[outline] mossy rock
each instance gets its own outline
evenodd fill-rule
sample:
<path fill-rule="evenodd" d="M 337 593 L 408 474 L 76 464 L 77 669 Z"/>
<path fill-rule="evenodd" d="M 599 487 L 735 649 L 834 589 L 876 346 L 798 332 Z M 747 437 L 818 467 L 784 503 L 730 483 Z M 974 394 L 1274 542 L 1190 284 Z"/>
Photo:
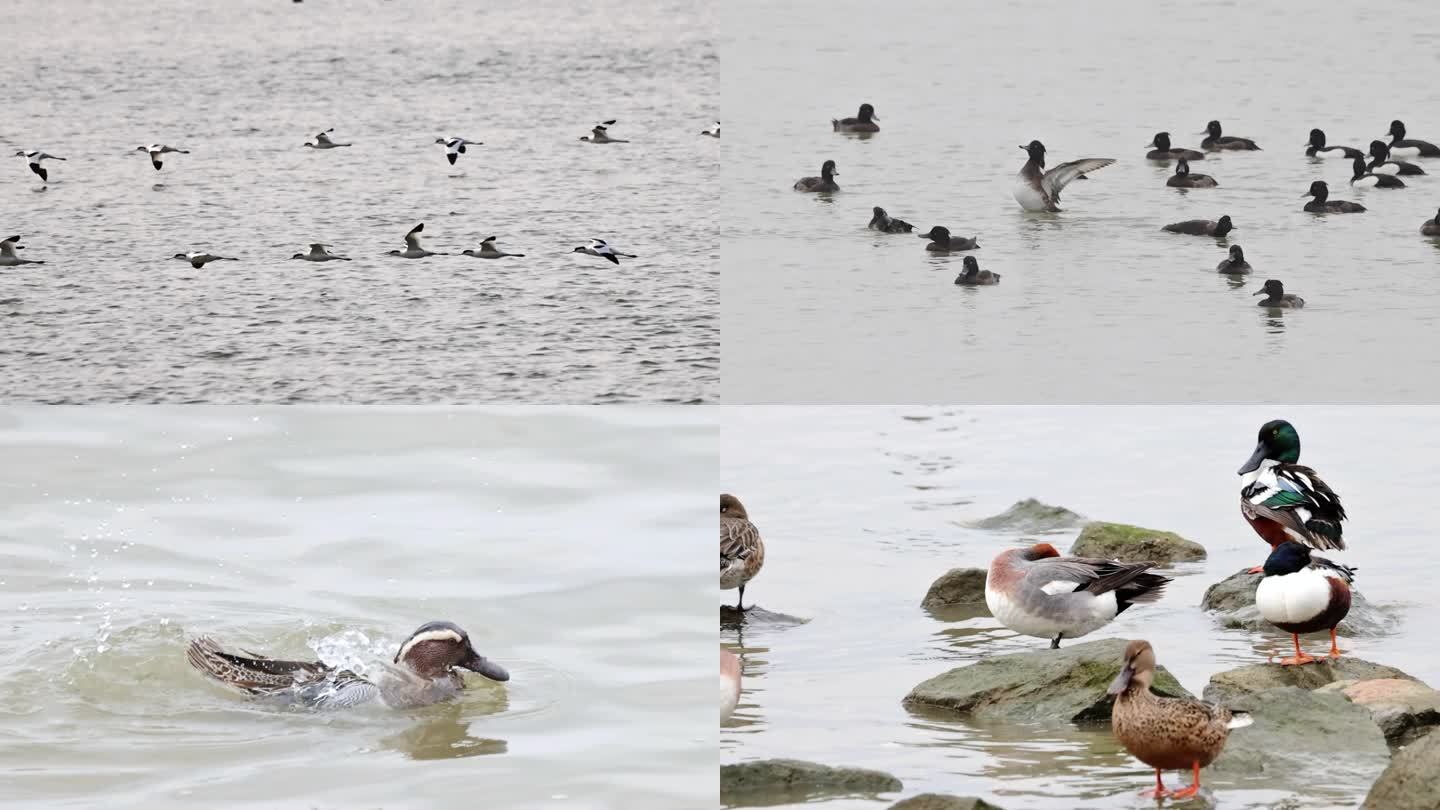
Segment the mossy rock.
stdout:
<path fill-rule="evenodd" d="M 1230 731 L 1224 750 L 1211 767 L 1219 773 L 1257 776 L 1282 774 L 1301 783 L 1311 779 L 1331 784 L 1365 784 L 1379 775 L 1389 762 L 1389 749 L 1383 735 L 1365 708 L 1350 703 L 1342 694 L 1318 692 L 1292 686 L 1283 686 L 1226 700 L 1227 707 L 1251 713 L 1252 725 Z"/>
<path fill-rule="evenodd" d="M 1106 639 L 1054 649 L 989 657 L 972 665 L 953 669 L 919 684 L 903 699 L 908 709 L 920 712 L 939 710 L 1013 722 L 1108 722 L 1114 699 L 1105 693 L 1122 666 L 1127 639 Z M 1163 666 L 1158 666 L 1152 688 L 1156 693 L 1168 696 L 1192 696 Z"/>
<path fill-rule="evenodd" d="M 1105 522 L 1092 522 L 1085 527 L 1068 552 L 1072 555 L 1105 559 L 1114 559 L 1126 562 L 1150 562 L 1165 563 L 1206 559 L 1207 554 L 1203 546 L 1172 532 L 1150 529 L 1131 525 Z"/>
<path fill-rule="evenodd" d="M 815 798 L 860 795 L 871 796 L 882 793 L 892 793 L 903 789 L 900 780 L 887 773 L 867 769 L 836 767 L 793 759 L 770 759 L 721 766 L 720 789 L 722 803 L 729 805 L 770 804 L 807 801 Z"/>
<path fill-rule="evenodd" d="M 946 794 L 925 793 L 917 795 L 901 801 L 891 806 L 888 810 L 1004 810 L 998 806 L 976 797 L 962 797 Z"/>
<path fill-rule="evenodd" d="M 1298 666 L 1286 666 L 1276 663 L 1257 663 L 1220 672 L 1212 676 L 1203 691 L 1204 699 L 1213 702 L 1226 702 L 1240 697 L 1282 687 L 1295 687 L 1308 690 L 1316 690 L 1338 681 L 1356 682 L 1377 679 L 1400 679 L 1418 681 L 1414 677 L 1395 668 L 1351 657 L 1343 657 L 1333 660 L 1317 655 L 1315 663 Z"/>
<path fill-rule="evenodd" d="M 1055 532 L 1073 528 L 1086 522 L 1084 517 L 1066 508 L 1045 504 L 1035 499 L 1031 498 L 1018 501 L 1003 513 L 968 523 L 967 527 L 989 530 L 1012 531 L 1022 533 L 1044 533 Z"/>
<path fill-rule="evenodd" d="M 953 606 L 969 606 L 986 607 L 985 596 L 986 570 L 977 568 L 957 568 L 952 569 L 932 583 L 921 603 L 922 608 L 930 610 Z M 988 615 L 987 607 L 982 615 Z"/>

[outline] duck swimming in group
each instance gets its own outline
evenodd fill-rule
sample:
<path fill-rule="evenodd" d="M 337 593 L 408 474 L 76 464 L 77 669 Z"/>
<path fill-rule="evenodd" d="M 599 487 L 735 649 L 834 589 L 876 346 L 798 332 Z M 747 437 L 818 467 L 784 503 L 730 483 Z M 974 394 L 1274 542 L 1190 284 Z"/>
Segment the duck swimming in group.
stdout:
<path fill-rule="evenodd" d="M 1174 159 L 1195 160 L 1205 160 L 1205 153 L 1195 150 L 1176 147 L 1172 147 L 1169 132 L 1158 132 L 1147 146 L 1154 148 L 1145 155 L 1148 160 L 1166 161 Z"/>
<path fill-rule="evenodd" d="M 0 240 L 0 266 L 17 266 L 25 264 L 36 264 L 45 263 L 41 260 L 31 260 L 19 257 L 15 251 L 24 248 L 19 243 L 21 236 L 16 235 Z"/>
<path fill-rule="evenodd" d="M 1313 181 L 1310 190 L 1301 196 L 1311 196 L 1315 198 L 1303 207 L 1304 211 L 1312 213 L 1342 213 L 1363 212 L 1367 210 L 1363 205 L 1354 202 L 1328 199 L 1329 192 L 1327 183 L 1323 181 Z"/>
<path fill-rule="evenodd" d="M 1420 231 L 1422 235 L 1429 236 L 1440 236 L 1440 211 L 1438 211 L 1435 217 L 1423 223 Z"/>
<path fill-rule="evenodd" d="M 1180 158 L 1176 164 L 1175 173 L 1167 179 L 1166 187 L 1191 188 L 1210 188 L 1215 187 L 1219 184 L 1210 176 L 1202 174 L 1192 174 L 1187 158 Z"/>
<path fill-rule="evenodd" d="M 1227 236 L 1234 228 L 1233 223 L 1229 215 L 1224 215 L 1216 221 L 1206 220 L 1190 220 L 1169 224 L 1162 226 L 1162 231 L 1191 235 L 1199 235 L 1219 238 Z"/>
<path fill-rule="evenodd" d="M 935 252 L 967 251 L 978 248 L 978 236 L 969 238 L 951 236 L 950 231 L 945 226 L 935 226 L 926 233 L 918 234 L 919 238 L 932 240 L 926 247 L 926 251 Z"/>
<path fill-rule="evenodd" d="M 1309 157 L 1321 157 L 1321 153 L 1334 152 L 1339 152 L 1343 157 L 1351 159 L 1362 158 L 1366 155 L 1360 149 L 1344 146 L 1327 146 L 1327 141 L 1325 133 L 1317 128 L 1311 130 L 1307 147 L 1304 154 Z"/>
<path fill-rule="evenodd" d="M 1407 161 L 1395 160 L 1391 157 L 1390 147 L 1383 140 L 1373 140 L 1368 148 L 1372 159 L 1368 167 L 1370 171 L 1378 174 L 1419 175 L 1427 174 L 1421 166 Z"/>
<path fill-rule="evenodd" d="M 1224 748 L 1230 730 L 1249 726 L 1252 721 L 1249 714 L 1191 698 L 1165 697 L 1151 692 L 1156 662 L 1152 645 L 1143 639 L 1127 644 L 1122 669 L 1106 691 L 1116 698 L 1111 712 L 1112 730 L 1117 740 L 1134 756 L 1156 771 L 1156 788 L 1141 794 L 1146 797 L 1185 799 L 1193 796 L 1200 790 L 1200 769 L 1212 763 Z M 1193 770 L 1193 780 L 1189 787 L 1170 792 L 1164 787 L 1162 775 L 1163 770 Z"/>
<path fill-rule="evenodd" d="M 833 178 L 838 175 L 835 160 L 826 160 L 822 165 L 820 176 L 803 177 L 794 183 L 794 190 L 805 192 L 834 192 L 839 190 L 839 186 L 835 182 Z"/>
<path fill-rule="evenodd" d="M 420 244 L 420 235 L 423 231 L 424 227 L 423 222 L 418 224 L 407 233 L 404 239 L 406 247 L 403 251 L 398 249 L 387 251 L 387 255 L 396 256 L 409 259 L 417 259 L 437 255 L 444 255 L 424 249 Z"/>
<path fill-rule="evenodd" d="M 1368 186 L 1378 188 L 1405 188 L 1405 183 L 1398 177 L 1392 174 L 1376 174 L 1369 170 L 1363 157 L 1356 157 L 1353 161 L 1353 175 L 1349 182 L 1353 185 Z"/>
<path fill-rule="evenodd" d="M 1327 483 L 1310 467 L 1299 464 L 1300 442 L 1296 428 L 1286 420 L 1272 420 L 1259 428 L 1255 450 L 1236 473 L 1242 477 L 1240 501 L 1242 515 L 1256 533 L 1274 549 L 1285 542 L 1294 541 L 1321 550 L 1345 550 L 1342 521 L 1348 518 L 1339 498 Z M 1260 573 L 1264 566 L 1257 566 L 1249 572 Z"/>
<path fill-rule="evenodd" d="M 1207 151 L 1238 150 L 1261 150 L 1252 139 L 1230 136 L 1223 136 L 1220 122 L 1216 119 L 1207 123 L 1205 132 L 1207 136 L 1201 143 L 1201 148 Z"/>
<path fill-rule="evenodd" d="M 958 274 L 953 283 L 962 286 L 980 286 L 995 285 L 1000 283 L 1000 275 L 987 270 L 980 270 L 977 259 L 973 256 L 964 257 L 962 273 Z"/>
<path fill-rule="evenodd" d="M 1292 634 L 1295 652 L 1294 658 L 1282 658 L 1278 663 L 1285 666 L 1312 663 L 1315 659 L 1302 651 L 1298 639 L 1299 634 L 1328 630 L 1332 643 L 1328 654 L 1331 659 L 1340 657 L 1336 627 L 1347 615 L 1352 603 L 1351 585 L 1355 569 L 1312 554 L 1310 547 L 1297 542 L 1287 541 L 1274 548 L 1261 569 L 1264 575 L 1255 594 L 1256 605 L 1263 618 L 1281 630 Z"/>
<path fill-rule="evenodd" d="M 193 667 L 217 681 L 253 696 L 274 698 L 288 704 L 324 709 L 353 707 L 379 699 L 390 708 L 409 708 L 429 705 L 458 696 L 466 686 L 459 670 L 468 670 L 498 683 L 510 680 L 506 669 L 477 653 L 465 631 L 449 621 L 433 621 L 418 627 L 399 649 L 390 665 L 374 681 L 348 670 L 339 670 L 320 661 L 298 661 L 275 659 L 250 653 L 243 655 L 226 652 L 212 640 L 202 637 L 190 642 L 186 656 Z"/>
<path fill-rule="evenodd" d="M 850 117 L 839 119 L 832 119 L 832 131 L 839 132 L 875 133 L 879 131 L 878 118 L 875 114 L 874 107 L 868 103 L 862 103 L 859 108 L 857 117 Z"/>
<path fill-rule="evenodd" d="M 1228 253 L 1228 257 L 1220 262 L 1217 266 L 1217 272 L 1224 274 L 1237 275 L 1244 275 L 1252 272 L 1252 268 L 1246 260 L 1241 245 L 1230 245 Z"/>
<path fill-rule="evenodd" d="M 765 546 L 758 529 L 750 520 L 746 510 L 737 497 L 730 494 L 720 494 L 720 586 L 722 590 L 740 589 L 735 609 L 744 612 L 743 595 L 746 584 L 759 574 L 764 562 Z"/>
<path fill-rule="evenodd" d="M 914 226 L 906 221 L 890 217 L 883 208 L 877 206 L 872 209 L 873 216 L 866 228 L 887 233 L 908 233 L 914 231 Z"/>
<path fill-rule="evenodd" d="M 1018 634 L 1050 639 L 1052 649 L 1059 648 L 1061 639 L 1081 637 L 1105 626 L 1132 605 L 1158 601 L 1171 579 L 1148 572 L 1155 564 L 1150 562 L 1132 563 L 1074 557 L 1062 557 L 1052 544 L 1042 543 L 1023 548 L 1008 549 L 995 557 L 989 566 L 985 587 L 986 603 L 993 615 L 1003 625 Z"/>
<path fill-rule="evenodd" d="M 1263 295 L 1268 297 L 1257 303 L 1258 307 L 1273 309 L 1280 308 L 1302 308 L 1306 305 L 1304 299 L 1292 293 L 1286 293 L 1282 282 L 1275 279 L 1269 279 L 1264 282 L 1262 289 L 1253 294 L 1254 296 Z"/>
<path fill-rule="evenodd" d="M 1388 132 L 1392 139 L 1389 145 L 1390 150 L 1397 155 L 1413 155 L 1423 157 L 1440 157 L 1440 147 L 1426 141 L 1406 138 L 1406 126 L 1399 120 L 1393 120 L 1390 124 Z"/>
<path fill-rule="evenodd" d="M 1031 211 L 1061 212 L 1058 206 L 1061 191 L 1074 180 L 1087 174 L 1115 163 L 1115 159 L 1105 158 L 1088 158 L 1059 164 L 1048 171 L 1044 171 L 1046 147 L 1039 140 L 1033 140 L 1027 145 L 1018 147 L 1028 153 L 1028 159 L 1017 175 L 1013 195 L 1022 208 Z"/>

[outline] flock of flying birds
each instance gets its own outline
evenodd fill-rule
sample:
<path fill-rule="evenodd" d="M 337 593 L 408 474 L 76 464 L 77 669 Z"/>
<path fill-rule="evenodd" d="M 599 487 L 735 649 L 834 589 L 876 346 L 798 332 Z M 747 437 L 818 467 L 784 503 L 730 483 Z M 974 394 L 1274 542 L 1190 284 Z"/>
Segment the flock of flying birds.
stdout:
<path fill-rule="evenodd" d="M 427 250 L 420 245 L 419 236 L 425 225 L 420 222 L 404 236 L 405 249 L 389 250 L 385 255 L 411 259 L 450 254 Z M 588 245 L 575 247 L 572 252 L 603 258 L 619 266 L 621 258 L 638 258 L 635 254 L 622 252 L 601 239 L 592 239 Z M 24 248 L 19 234 L 0 240 L 0 266 L 14 266 L 28 264 L 45 264 L 43 260 L 23 259 L 15 252 Z M 479 250 L 465 249 L 460 255 L 484 259 L 519 258 L 526 254 L 501 251 L 495 244 L 497 237 L 491 236 L 481 241 Z M 67 160 L 40 150 L 20 150 L 14 156 L 26 158 L 31 171 L 48 184 L 49 172 L 44 165 L 45 160 Z M 434 143 L 445 146 L 447 160 L 451 166 L 467 151 L 467 146 L 478 146 L 484 143 L 460 137 L 438 137 Z M 290 259 L 317 262 L 352 260 L 346 257 L 327 252 L 332 245 L 317 242 L 310 244 L 308 252 L 294 254 Z M 147 152 L 155 171 L 163 170 L 163 156 L 169 154 L 190 154 L 189 150 L 181 149 L 162 144 L 136 146 L 136 151 Z M 607 130 L 616 123 L 616 118 L 597 123 L 588 135 L 580 137 L 580 141 L 597 144 L 630 143 L 626 140 L 611 137 Z M 227 257 L 204 251 L 176 253 L 172 258 L 186 261 L 197 270 L 212 261 L 239 261 L 234 257 Z M 307 148 L 324 149 L 351 147 L 351 143 L 338 142 L 331 137 L 333 127 L 320 132 L 302 145 Z M 702 131 L 701 135 L 718 139 L 720 135 L 720 122 L 716 121 L 712 126 Z"/>
<path fill-rule="evenodd" d="M 1350 184 L 1385 189 L 1405 188 L 1405 182 L 1396 175 L 1414 176 L 1427 174 L 1419 165 L 1392 158 L 1392 154 L 1428 158 L 1440 157 L 1440 147 L 1426 141 L 1409 138 L 1403 121 L 1393 120 L 1388 130 L 1391 141 L 1373 140 L 1367 153 L 1353 147 L 1328 145 L 1325 133 L 1318 128 L 1311 131 L 1304 155 L 1313 159 L 1336 153 L 1353 163 Z M 1086 158 L 1065 162 L 1046 169 L 1046 146 L 1036 139 L 1020 147 L 1029 157 L 1018 173 L 1012 195 L 1026 211 L 1058 213 L 1061 192 L 1071 183 L 1116 162 L 1113 158 Z M 1206 159 L 1206 153 L 1261 150 L 1254 140 L 1224 134 L 1219 120 L 1208 121 L 1200 150 L 1173 147 L 1168 131 L 1155 134 L 1146 160 L 1176 163 L 1175 173 L 1166 180 L 1168 188 L 1214 188 L 1220 184 L 1211 176 L 1191 172 L 1190 162 Z M 1303 196 L 1314 198 L 1301 209 L 1314 214 L 1361 213 L 1368 209 L 1353 201 L 1331 199 L 1327 182 L 1317 179 Z M 1224 239 L 1235 226 L 1226 214 L 1217 220 L 1190 220 L 1164 225 L 1162 231 Z M 925 250 L 932 252 L 970 251 L 979 247 L 978 237 L 953 237 L 947 227 L 937 226 L 919 237 L 930 241 Z M 854 117 L 832 119 L 832 131 L 868 136 L 881 130 L 873 106 L 865 102 Z M 825 160 L 819 176 L 802 177 L 792 186 L 796 191 L 827 194 L 840 191 L 835 160 Z M 1255 295 L 1266 296 L 1257 306 L 1275 309 L 1304 307 L 1304 298 L 1285 292 L 1282 281 L 1270 278 Z M 967 255 L 955 285 L 978 286 L 999 284 L 1001 275 L 980 269 L 977 260 Z M 887 233 L 912 233 L 916 226 L 890 215 L 878 205 L 867 228 Z M 1217 265 L 1216 272 L 1232 276 L 1248 275 L 1252 270 L 1240 245 L 1230 245 L 1227 258 Z M 1440 211 L 1420 226 L 1423 236 L 1440 237 Z"/>

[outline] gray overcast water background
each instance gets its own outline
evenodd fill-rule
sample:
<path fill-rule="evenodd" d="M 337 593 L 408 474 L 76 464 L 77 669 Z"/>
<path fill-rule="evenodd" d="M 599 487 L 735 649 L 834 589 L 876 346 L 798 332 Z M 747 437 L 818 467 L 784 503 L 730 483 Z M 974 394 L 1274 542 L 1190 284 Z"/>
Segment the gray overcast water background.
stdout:
<path fill-rule="evenodd" d="M 711 548 L 717 427 L 692 409 L 71 408 L 11 407 L 0 416 L 0 744 L 0 804 L 7 808 L 169 808 L 173 807 L 386 808 L 484 807 L 559 810 L 701 810 L 716 806 L 714 574 L 698 565 L 701 538 Z M 231 647 L 376 671 L 416 626 L 439 617 L 461 624 L 479 651 L 511 670 L 504 687 L 473 676 L 461 700 L 406 712 L 374 706 L 317 713 L 252 702 L 205 679 L 185 662 L 186 640 L 204 633 Z"/>
<path fill-rule="evenodd" d="M 736 401 L 944 402 L 1161 398 L 1346 400 L 1436 397 L 1434 338 L 1440 319 L 1440 244 L 1418 234 L 1440 206 L 1440 159 L 1420 160 L 1428 172 L 1402 190 L 1352 189 L 1349 161 L 1304 157 L 1309 129 L 1322 127 L 1332 143 L 1366 147 L 1400 117 L 1413 137 L 1440 143 L 1439 7 L 1415 0 L 1374 7 L 1324 0 L 1303 5 L 1157 2 L 874 3 L 863 0 L 740 1 L 730 7 L 721 45 L 726 122 L 723 276 L 724 398 Z M 1025 214 L 1010 193 L 1029 139 L 1045 142 L 1050 165 L 1090 156 L 1120 160 L 1065 189 L 1059 215 Z M 1191 166 L 1218 179 L 1219 188 L 1181 191 L 1164 186 L 1172 167 L 1143 159 L 1153 133 L 1170 130 L 1177 145 L 1197 149 L 1208 120 L 1221 119 L 1227 134 L 1256 138 L 1264 151 L 1229 153 Z M 974 253 L 929 257 L 916 236 L 866 231 L 874 205 L 926 229 L 937 224 L 981 241 Z M 1315 178 L 1329 181 L 1333 197 L 1363 201 L 1368 213 L 1319 217 L 1303 213 L 1301 196 Z M 1229 213 L 1238 227 L 1227 243 L 1160 232 L 1165 223 Z M 1306 310 L 1271 315 L 1251 295 L 1269 277 L 1308 300 Z M 830 118 L 854 115 L 861 101 L 875 104 L 882 131 L 868 140 L 831 132 Z M 838 161 L 840 191 L 831 198 L 791 191 L 797 177 L 815 175 L 826 158 Z M 1256 272 L 1237 287 L 1215 272 L 1228 244 L 1241 244 Z M 964 254 L 1004 277 L 997 287 L 954 287 Z"/>
<path fill-rule="evenodd" d="M 744 689 L 738 711 L 721 733 L 721 762 L 784 757 L 887 771 L 903 781 L 904 797 L 928 791 L 989 797 L 1007 810 L 1108 810 L 1157 806 L 1137 795 L 1153 782 L 1153 772 L 1123 751 L 1107 728 L 973 722 L 952 713 L 909 713 L 900 701 L 920 681 L 992 655 L 1046 648 L 1045 640 L 1014 635 L 988 616 L 942 620 L 919 608 L 929 584 L 952 567 L 987 567 L 993 555 L 1026 535 L 965 527 L 1030 496 L 1090 517 L 1174 531 L 1205 546 L 1210 557 L 1163 571 L 1175 579 L 1160 602 L 1136 607 L 1085 639 L 1148 638 L 1162 664 L 1196 695 L 1214 673 L 1256 662 L 1289 646 L 1286 634 L 1227 629 L 1198 606 L 1206 586 L 1262 561 L 1268 549 L 1239 515 L 1237 469 L 1254 448 L 1256 428 L 1280 415 L 1297 425 L 1307 462 L 1333 486 L 1347 507 L 1349 550 L 1328 555 L 1358 568 L 1355 585 L 1393 623 L 1386 636 L 1341 638 L 1345 654 L 1397 667 L 1430 684 L 1440 683 L 1440 666 L 1427 625 L 1440 604 L 1434 585 L 1440 566 L 1426 549 L 1438 514 L 1432 494 L 1439 485 L 1440 422 L 1431 408 L 1302 406 L 1279 409 L 1238 405 L 1224 409 L 1178 406 L 729 408 L 723 430 L 722 488 L 739 496 L 767 542 L 764 570 L 746 589 L 746 604 L 809 620 L 801 626 L 760 623 L 737 631 L 722 628 L 721 642 L 744 655 Z M 1201 778 L 1214 801 L 1184 804 L 1242 810 L 1355 808 L 1377 775 L 1340 754 L 1304 772 L 1270 768 L 1253 776 L 1205 770 Z M 826 810 L 881 810 L 896 799 L 842 799 L 823 803 Z M 1076 531 L 1044 538 L 1066 550 Z M 1308 642 L 1322 649 L 1328 640 L 1317 634 Z M 719 597 L 733 606 L 734 590 Z"/>
<path fill-rule="evenodd" d="M 698 133 L 719 117 L 717 15 L 713 6 L 689 0 L 604 0 L 582 6 L 551 0 L 503 0 L 481 4 L 371 0 L 112 3 L 98 0 L 22 0 L 8 5 L 0 83 L 8 89 L 1 135 L 0 230 L 25 236 L 24 256 L 47 264 L 0 268 L 0 399 L 44 402 L 421 401 L 693 402 L 715 400 L 719 394 L 718 257 L 719 143 Z M 411 260 L 382 256 L 423 220 L 428 250 L 457 253 L 490 235 L 525 259 L 480 260 L 458 255 Z M 569 253 L 595 237 L 641 257 L 616 267 L 603 259 Z M 14 152 L 24 148 L 57 154 L 47 191 Z M 187 149 L 156 172 L 135 146 L 157 142 Z M 610 133 L 633 143 L 599 146 L 578 142 L 597 120 L 618 118 Z M 170 256 L 194 249 L 242 259 L 194 269 Z M 288 261 L 318 240 L 353 262 Z M 434 138 L 483 140 L 451 167 Z M 353 147 L 319 151 L 301 144 L 328 126 Z"/>

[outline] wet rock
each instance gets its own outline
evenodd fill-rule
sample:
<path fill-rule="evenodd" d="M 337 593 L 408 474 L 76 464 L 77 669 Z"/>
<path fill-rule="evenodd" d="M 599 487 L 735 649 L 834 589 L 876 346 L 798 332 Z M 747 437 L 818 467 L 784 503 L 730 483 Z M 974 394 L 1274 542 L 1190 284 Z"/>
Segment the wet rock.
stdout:
<path fill-rule="evenodd" d="M 791 759 L 769 759 L 721 766 L 720 785 L 722 803 L 730 805 L 765 804 L 807 800 L 823 796 L 870 795 L 900 791 L 903 786 L 898 779 L 884 772 L 854 768 L 832 767 L 821 764 Z"/>
<path fill-rule="evenodd" d="M 1351 703 L 1340 694 L 1316 692 L 1291 685 L 1238 696 L 1225 702 L 1228 707 L 1250 712 L 1254 724 L 1230 732 L 1225 748 L 1212 767 L 1219 773 L 1260 775 L 1283 774 L 1289 779 L 1323 779 L 1330 783 L 1354 784 L 1370 781 L 1384 769 L 1389 759 L 1389 747 L 1367 710 Z"/>
<path fill-rule="evenodd" d="M 1203 699 L 1213 702 L 1227 702 L 1237 697 L 1261 692 L 1279 687 L 1295 687 L 1307 690 L 1316 690 L 1338 681 L 1362 681 L 1376 679 L 1399 679 L 1417 681 L 1413 677 L 1395 668 L 1350 657 L 1342 657 L 1334 661 L 1318 656 L 1315 663 L 1296 666 L 1283 666 L 1279 664 L 1259 663 L 1224 671 L 1213 675 L 1203 691 Z"/>
<path fill-rule="evenodd" d="M 1072 555 L 1133 562 L 1151 561 L 1161 563 L 1204 559 L 1207 555 L 1203 546 L 1171 532 L 1115 523 L 1097 522 L 1087 524 L 1068 552 Z"/>
<path fill-rule="evenodd" d="M 1367 708 L 1391 746 L 1404 746 L 1429 733 L 1440 724 L 1440 692 L 1418 681 L 1398 678 L 1380 678 L 1347 684 L 1338 691 L 1352 702 Z"/>
<path fill-rule="evenodd" d="M 1251 630 L 1274 629 L 1261 615 L 1255 604 L 1255 593 L 1263 574 L 1251 574 L 1241 571 L 1209 587 L 1202 598 L 1201 606 L 1204 610 L 1217 612 L 1223 626 Z M 1382 610 L 1370 603 L 1352 585 L 1352 604 L 1349 613 L 1337 628 L 1339 634 L 1345 636 L 1380 636 L 1389 633 L 1389 620 Z"/>
<path fill-rule="evenodd" d="M 1390 764 L 1374 783 L 1360 810 L 1437 810 L 1440 806 L 1440 769 L 1440 731 L 1433 731 L 1416 742 L 1396 752 Z"/>
<path fill-rule="evenodd" d="M 747 606 L 743 612 L 736 610 L 733 605 L 720 605 L 720 625 L 722 629 L 735 629 L 745 627 L 760 627 L 783 628 L 801 625 L 807 623 L 808 619 L 770 611 L 755 605 Z"/>
<path fill-rule="evenodd" d="M 1080 525 L 1085 522 L 1083 516 L 1062 507 L 1048 505 L 1034 499 L 1025 499 L 1017 502 L 1001 514 L 968 523 L 968 527 L 982 529 L 1011 531 L 1021 533 L 1043 533 L 1059 531 Z"/>
<path fill-rule="evenodd" d="M 1003 810 L 1000 807 L 975 797 L 961 797 L 945 794 L 926 793 L 905 799 L 891 806 L 890 810 Z"/>
<path fill-rule="evenodd" d="M 931 585 L 922 602 L 922 608 L 932 610 L 949 606 L 964 605 L 974 605 L 985 606 L 985 586 L 987 570 L 978 568 L 954 568 L 943 575 Z M 988 609 L 982 615 L 988 615 Z"/>
<path fill-rule="evenodd" d="M 969 666 L 954 669 L 918 684 L 903 701 L 913 711 L 939 710 L 969 714 L 984 718 L 1023 722 L 1108 722 L 1113 701 L 1105 691 L 1120 669 L 1127 639 L 1107 639 L 1052 649 L 991 657 Z M 1163 666 L 1158 666 L 1152 691 L 1169 696 L 1191 696 Z"/>

